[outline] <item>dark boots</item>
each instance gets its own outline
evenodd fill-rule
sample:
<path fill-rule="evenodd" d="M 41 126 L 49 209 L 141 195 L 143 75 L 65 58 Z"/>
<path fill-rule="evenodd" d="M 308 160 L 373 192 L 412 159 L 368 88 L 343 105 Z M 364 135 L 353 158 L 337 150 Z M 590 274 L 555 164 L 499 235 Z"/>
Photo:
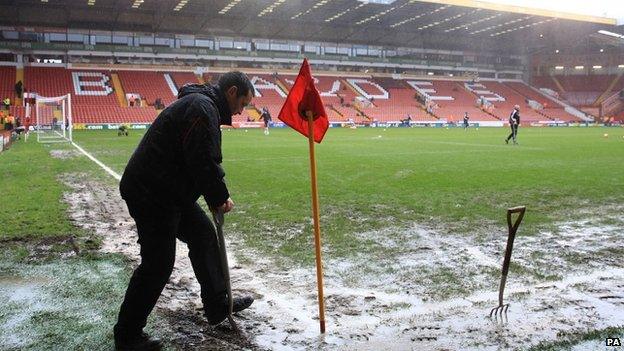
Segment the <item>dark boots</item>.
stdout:
<path fill-rule="evenodd" d="M 223 294 L 215 298 L 205 301 L 204 302 L 204 312 L 209 324 L 214 325 L 220 324 L 222 322 L 227 318 L 228 310 L 228 303 L 227 296 Z M 244 296 L 242 297 L 235 297 L 233 300 L 233 312 L 239 312 L 249 307 L 254 301 L 253 297 L 249 296 Z"/>
<path fill-rule="evenodd" d="M 120 333 L 114 332 L 115 350 L 118 351 L 140 351 L 160 351 L 163 345 L 160 340 L 156 338 L 151 337 L 143 332 L 137 335 L 124 335 Z"/>

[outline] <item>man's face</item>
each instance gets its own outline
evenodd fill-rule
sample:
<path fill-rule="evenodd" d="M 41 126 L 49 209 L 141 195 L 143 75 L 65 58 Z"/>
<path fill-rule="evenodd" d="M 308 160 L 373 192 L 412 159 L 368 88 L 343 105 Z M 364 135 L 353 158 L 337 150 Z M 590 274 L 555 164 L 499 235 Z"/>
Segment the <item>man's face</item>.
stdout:
<path fill-rule="evenodd" d="M 252 99 L 252 95 L 251 91 L 247 91 L 247 95 L 240 96 L 236 96 L 238 95 L 238 89 L 236 86 L 232 86 L 225 93 L 228 104 L 232 115 L 237 115 L 241 113 L 247 105 L 249 105 Z"/>

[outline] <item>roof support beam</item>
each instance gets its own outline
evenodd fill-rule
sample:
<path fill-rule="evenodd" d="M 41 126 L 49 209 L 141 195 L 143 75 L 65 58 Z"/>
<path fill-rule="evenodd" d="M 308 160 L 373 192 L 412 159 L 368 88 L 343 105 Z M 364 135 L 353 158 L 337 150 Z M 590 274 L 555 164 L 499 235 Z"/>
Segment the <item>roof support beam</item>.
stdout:
<path fill-rule="evenodd" d="M 571 13 L 567 12 L 553 11 L 545 9 L 532 8 L 520 6 L 508 5 L 476 0 L 418 0 L 421 2 L 434 3 L 485 9 L 490 10 L 523 14 L 571 20 L 611 25 L 617 25 L 617 20 L 612 18 L 594 16 Z"/>

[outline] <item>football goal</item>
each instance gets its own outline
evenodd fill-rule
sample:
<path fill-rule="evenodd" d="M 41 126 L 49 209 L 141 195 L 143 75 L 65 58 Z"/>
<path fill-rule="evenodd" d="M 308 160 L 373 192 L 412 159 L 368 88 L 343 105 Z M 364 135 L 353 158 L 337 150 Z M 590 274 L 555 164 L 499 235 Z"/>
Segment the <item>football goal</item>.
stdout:
<path fill-rule="evenodd" d="M 46 143 L 53 142 L 72 142 L 72 131 L 71 94 L 57 97 L 45 97 L 37 96 L 35 100 L 35 111 L 36 121 L 35 130 L 38 142 Z"/>

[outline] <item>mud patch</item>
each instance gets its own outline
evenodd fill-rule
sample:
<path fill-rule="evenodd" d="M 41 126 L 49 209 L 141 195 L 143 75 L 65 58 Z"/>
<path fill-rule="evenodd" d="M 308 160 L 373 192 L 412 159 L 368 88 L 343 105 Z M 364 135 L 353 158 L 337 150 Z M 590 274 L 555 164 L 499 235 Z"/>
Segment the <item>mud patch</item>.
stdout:
<path fill-rule="evenodd" d="M 194 277 L 185 245 L 178 245 L 176 267 L 156 307 L 171 321 L 173 330 L 170 339 L 182 348 L 214 350 L 261 349 L 284 350 L 324 349 L 328 350 L 425 349 L 499 350 L 530 346 L 566 335 L 624 324 L 624 284 L 624 268 L 616 251 L 624 226 L 615 219 L 611 225 L 595 226 L 585 222 L 558 223 L 557 230 L 529 237 L 519 235 L 514 246 L 513 265 L 504 299 L 512 305 L 503 319 L 486 319 L 491 308 L 496 306 L 502 256 L 506 240 L 506 228 L 457 237 L 415 224 L 409 227 L 395 227 L 357 234 L 359 239 L 370 241 L 375 248 L 346 259 L 332 258 L 331 247 L 325 248 L 325 282 L 327 333 L 319 337 L 315 271 L 313 267 L 286 269 L 244 245 L 232 226 L 226 228 L 234 293 L 249 293 L 256 297 L 255 305 L 235 317 L 245 336 L 239 338 L 225 323 L 215 328 L 207 325 L 200 313 L 199 287 Z M 67 185 L 73 190 L 63 196 L 70 206 L 70 215 L 77 225 L 94 231 L 102 237 L 102 251 L 123 253 L 136 262 L 138 253 L 134 223 L 116 189 L 90 180 L 84 175 L 72 175 Z"/>
<path fill-rule="evenodd" d="M 81 155 L 80 152 L 74 149 L 51 149 L 50 152 L 51 157 L 59 159 L 68 159 L 75 158 Z"/>

